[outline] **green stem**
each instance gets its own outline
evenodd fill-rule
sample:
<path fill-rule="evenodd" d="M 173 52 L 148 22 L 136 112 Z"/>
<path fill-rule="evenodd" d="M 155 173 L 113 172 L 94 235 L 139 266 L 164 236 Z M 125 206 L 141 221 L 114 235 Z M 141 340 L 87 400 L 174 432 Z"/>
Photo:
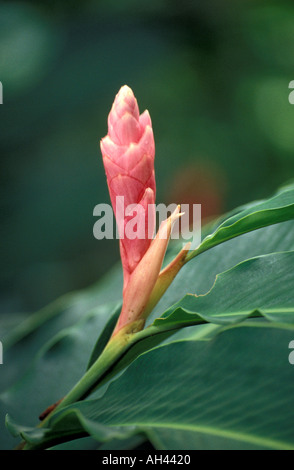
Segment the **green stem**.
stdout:
<path fill-rule="evenodd" d="M 47 417 L 40 423 L 38 427 L 44 427 L 48 421 L 54 415 L 61 409 L 71 404 L 84 399 L 99 386 L 101 386 L 105 377 L 109 378 L 109 371 L 128 347 L 135 334 L 143 328 L 145 321 L 143 320 L 138 320 L 121 329 L 116 335 L 111 337 L 105 348 L 99 357 L 83 376 Z M 23 443 L 17 448 L 25 450 L 31 450 L 35 448 L 35 444 Z"/>

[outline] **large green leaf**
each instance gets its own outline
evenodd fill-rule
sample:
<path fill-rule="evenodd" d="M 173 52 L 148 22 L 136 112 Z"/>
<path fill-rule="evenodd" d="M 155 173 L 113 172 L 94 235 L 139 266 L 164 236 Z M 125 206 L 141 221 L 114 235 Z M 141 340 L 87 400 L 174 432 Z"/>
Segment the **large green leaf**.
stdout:
<path fill-rule="evenodd" d="M 205 252 L 188 262 L 180 271 L 171 286 L 160 300 L 148 320 L 148 324 L 150 324 L 172 305 L 176 303 L 188 293 L 192 293 L 198 295 L 207 293 L 213 285 L 217 274 L 221 273 L 229 269 L 247 259 L 270 253 L 284 251 L 290 251 L 294 250 L 294 221 L 286 222 L 256 230 L 225 242 Z"/>
<path fill-rule="evenodd" d="M 294 449 L 294 413 L 293 368 L 288 361 L 288 345 L 294 334 L 293 326 L 280 326 L 261 323 L 245 324 L 225 330 L 210 341 L 176 341 L 156 348 L 140 356 L 108 389 L 102 397 L 73 404 L 54 416 L 49 423 L 51 430 L 35 430 L 16 426 L 10 421 L 10 427 L 34 444 L 59 437 L 71 432 L 73 437 L 84 431 L 100 441 L 106 441 L 114 436 L 121 438 L 144 431 L 157 449 Z"/>
<path fill-rule="evenodd" d="M 120 300 L 122 282 L 120 265 L 96 285 L 83 291 L 69 294 L 56 301 L 30 317 L 19 325 L 16 329 L 7 333 L 7 341 L 4 340 L 5 363 L 1 366 L 0 389 L 5 390 L 24 373 L 41 347 L 56 334 L 63 329 L 76 323 L 98 304 L 105 315 L 103 321 L 101 315 L 101 331 L 108 320 L 113 306 L 108 304 L 109 300 L 116 299 Z M 200 294 L 208 291 L 213 284 L 216 275 L 228 269 L 246 258 L 276 251 L 294 250 L 294 222 L 290 221 L 258 230 L 228 241 L 202 254 L 188 263 L 180 272 L 169 289 L 158 303 L 147 322 L 149 324 L 188 292 Z M 178 249 L 177 244 L 171 245 L 168 255 L 168 259 L 172 258 Z"/>
<path fill-rule="evenodd" d="M 294 294 L 292 289 L 294 284 L 294 251 L 269 254 L 247 260 L 239 264 L 218 276 L 212 289 L 205 295 L 200 296 L 190 295 L 186 296 L 157 319 L 149 327 L 135 335 L 127 350 L 123 351 L 121 357 L 111 369 L 111 376 L 127 366 L 139 355 L 165 341 L 176 331 L 187 326 L 200 325 L 204 323 L 212 323 L 222 325 L 234 324 L 250 317 L 262 317 L 270 321 L 288 324 L 294 324 Z"/>
<path fill-rule="evenodd" d="M 207 235 L 201 243 L 199 247 L 194 250 L 188 255 L 188 260 L 211 248 L 219 244 L 248 232 L 273 224 L 293 219 L 294 217 L 294 187 L 288 186 L 279 191 L 273 197 L 257 203 L 249 205 L 235 214 L 226 218 L 216 229 L 212 234 Z"/>
<path fill-rule="evenodd" d="M 274 326 L 278 323 L 284 323 L 284 328 L 294 331 L 294 296 L 291 289 L 294 284 L 294 252 L 281 252 L 259 257 L 245 261 L 219 276 L 211 290 L 205 295 L 197 297 L 193 296 L 187 296 L 180 302 L 169 310 L 163 318 L 156 320 L 153 325 L 134 336 L 133 341 L 122 355 L 119 361 L 113 366 L 109 377 L 125 368 L 141 354 L 153 348 L 165 339 L 169 337 L 172 332 L 183 327 L 208 322 L 233 325 L 238 321 L 243 321 L 251 316 L 261 316 L 272 321 Z M 72 415 L 66 410 L 59 413 L 62 424 L 43 435 L 40 431 L 22 432 L 22 436 L 30 436 L 36 443 L 42 436 L 52 444 L 65 436 L 79 436 L 88 429 L 78 415 Z M 200 334 L 184 338 L 196 341 L 211 338 L 211 331 L 207 333 L 200 329 Z M 102 431 L 96 422 L 95 427 L 97 433 L 108 434 L 108 430 Z M 215 328 L 214 333 L 218 332 L 219 328 Z M 170 369 L 174 368 L 171 361 Z M 118 434 L 122 437 L 121 429 Z M 275 284 L 275 291 L 271 288 Z M 162 393 L 159 387 L 158 393 Z M 178 337 L 176 342 L 180 342 Z"/>
<path fill-rule="evenodd" d="M 60 399 L 67 393 L 86 371 L 90 355 L 97 337 L 103 328 L 106 320 L 116 309 L 111 303 L 85 313 L 77 323 L 61 330 L 43 345 L 35 356 L 33 361 L 28 364 L 24 373 L 19 375 L 14 384 L 7 387 L 0 395 L 0 448 L 11 448 L 15 445 L 15 441 L 7 432 L 4 425 L 6 412 L 22 418 L 28 425 L 35 426 L 39 421 L 38 417 L 47 407 Z M 18 359 L 17 355 L 12 363 L 4 355 L 4 365 L 8 370 Z M 26 357 L 26 351 L 18 347 L 18 352 Z"/>
<path fill-rule="evenodd" d="M 244 261 L 227 271 L 218 275 L 212 288 L 207 294 L 198 296 L 192 294 L 188 294 L 164 313 L 165 314 L 152 324 L 162 328 L 167 328 L 177 324 L 210 322 L 224 324 L 241 321 L 251 315 L 262 316 L 273 321 L 287 322 L 294 323 L 294 295 L 293 291 L 294 281 L 294 251 L 269 254 Z"/>

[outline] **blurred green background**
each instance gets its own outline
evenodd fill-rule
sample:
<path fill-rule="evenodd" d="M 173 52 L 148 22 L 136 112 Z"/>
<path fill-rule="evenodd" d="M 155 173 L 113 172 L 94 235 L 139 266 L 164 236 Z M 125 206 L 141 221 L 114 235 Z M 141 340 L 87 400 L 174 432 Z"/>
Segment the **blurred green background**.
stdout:
<path fill-rule="evenodd" d="M 213 216 L 255 199 L 266 197 L 294 174 L 294 106 L 289 104 L 289 82 L 294 79 L 294 1 L 266 1 L 194 0 L 58 1 L 0 2 L 0 79 L 3 84 L 3 103 L 0 107 L 1 119 L 0 151 L 1 159 L 1 312 L 32 312 L 69 290 L 83 288 L 94 282 L 119 259 L 118 242 L 107 240 L 97 241 L 93 235 L 93 209 L 96 204 L 109 201 L 98 141 L 107 133 L 106 119 L 115 95 L 122 85 L 128 84 L 136 95 L 141 111 L 148 108 L 152 118 L 156 143 L 157 202 L 202 203 L 203 218 Z"/>

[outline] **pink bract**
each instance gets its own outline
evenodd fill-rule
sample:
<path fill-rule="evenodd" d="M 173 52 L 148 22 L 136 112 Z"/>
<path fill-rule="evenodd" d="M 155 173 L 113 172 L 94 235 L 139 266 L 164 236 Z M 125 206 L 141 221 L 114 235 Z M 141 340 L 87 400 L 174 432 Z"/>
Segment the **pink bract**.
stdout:
<path fill-rule="evenodd" d="M 170 236 L 173 224 L 181 215 L 179 205 L 168 219 L 161 224 L 155 238 L 153 237 L 155 226 L 155 190 L 154 160 L 155 148 L 151 120 L 147 110 L 140 115 L 138 105 L 132 90 L 124 85 L 117 94 L 108 117 L 108 134 L 101 141 L 101 149 L 110 196 L 118 227 L 120 238 L 120 251 L 123 269 L 124 280 L 122 309 L 112 336 L 127 328 L 129 333 L 142 329 L 149 313 L 168 287 L 178 272 L 184 264 L 188 248 L 184 247 L 172 262 L 160 273 L 161 268 Z M 135 237 L 128 237 L 127 229 L 130 222 L 138 225 L 143 223 L 143 229 L 139 236 L 135 230 Z M 130 204 L 133 208 L 128 212 Z M 133 217 L 138 217 L 135 223 Z"/>
<path fill-rule="evenodd" d="M 100 144 L 110 197 L 120 233 L 120 250 L 124 276 L 124 290 L 131 274 L 148 249 L 152 240 L 148 234 L 153 232 L 155 225 L 155 212 L 147 210 L 148 205 L 154 205 L 156 188 L 155 182 L 154 163 L 155 147 L 151 119 L 147 110 L 140 115 L 137 101 L 131 89 L 126 85 L 121 88 L 116 96 L 108 117 L 108 134 L 102 139 Z M 129 219 L 121 216 L 130 204 L 140 205 L 145 209 L 145 238 L 130 239 L 124 236 L 124 228 Z M 124 197 L 123 211 L 116 212 L 117 196 Z"/>

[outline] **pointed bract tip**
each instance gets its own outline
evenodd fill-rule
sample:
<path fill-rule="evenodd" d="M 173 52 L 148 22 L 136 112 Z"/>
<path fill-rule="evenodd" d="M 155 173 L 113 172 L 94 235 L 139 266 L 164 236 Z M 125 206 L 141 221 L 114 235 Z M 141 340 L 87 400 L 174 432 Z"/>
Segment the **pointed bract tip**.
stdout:
<path fill-rule="evenodd" d="M 131 105 L 133 104 L 135 106 L 137 102 L 134 94 L 132 90 L 129 86 L 125 85 L 119 89 L 119 90 L 115 98 L 115 103 L 123 101 Z"/>
<path fill-rule="evenodd" d="M 129 86 L 125 84 L 126 85 L 121 86 L 121 88 L 119 90 L 118 94 L 129 95 L 134 95 L 133 91 L 132 90 Z"/>

